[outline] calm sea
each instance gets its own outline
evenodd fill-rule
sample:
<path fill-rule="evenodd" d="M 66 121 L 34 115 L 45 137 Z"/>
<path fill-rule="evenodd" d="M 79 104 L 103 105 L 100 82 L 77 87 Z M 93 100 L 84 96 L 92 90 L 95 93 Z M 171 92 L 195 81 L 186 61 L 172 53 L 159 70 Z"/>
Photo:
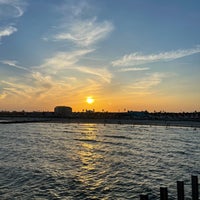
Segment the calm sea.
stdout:
<path fill-rule="evenodd" d="M 160 186 L 168 186 L 170 199 L 175 199 L 176 193 L 176 180 L 184 180 L 186 187 L 185 192 L 188 200 L 191 193 L 190 184 L 190 178 L 191 174 L 200 175 L 200 129 L 176 127 L 148 126 L 119 125 L 113 124 L 78 124 L 56 123 L 27 123 L 25 124 L 0 124 L 0 200 L 9 199 L 40 199 L 38 200 L 49 199 L 85 200 L 96 199 L 104 200 L 139 199 L 139 194 L 149 194 L 152 199 L 158 199 Z"/>

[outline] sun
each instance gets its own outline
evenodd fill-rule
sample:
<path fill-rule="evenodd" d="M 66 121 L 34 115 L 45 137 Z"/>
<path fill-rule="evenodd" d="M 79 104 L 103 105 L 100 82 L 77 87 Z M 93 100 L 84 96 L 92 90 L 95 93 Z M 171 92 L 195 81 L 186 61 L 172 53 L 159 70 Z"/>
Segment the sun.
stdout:
<path fill-rule="evenodd" d="M 90 96 L 86 98 L 86 102 L 89 104 L 93 104 L 94 102 L 94 98 Z"/>

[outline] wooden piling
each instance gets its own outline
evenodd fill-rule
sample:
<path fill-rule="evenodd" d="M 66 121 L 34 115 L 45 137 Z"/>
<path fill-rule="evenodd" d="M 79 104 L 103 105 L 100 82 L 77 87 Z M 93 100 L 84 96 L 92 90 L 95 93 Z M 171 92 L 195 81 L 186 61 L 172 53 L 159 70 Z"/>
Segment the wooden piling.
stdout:
<path fill-rule="evenodd" d="M 148 195 L 140 195 L 140 200 L 148 200 Z"/>
<path fill-rule="evenodd" d="M 180 200 L 184 200 L 184 182 L 182 181 L 177 181 L 177 199 Z"/>
<path fill-rule="evenodd" d="M 199 191 L 198 176 L 196 176 L 192 175 L 191 177 L 192 193 L 192 200 L 200 200 L 199 197 Z M 177 200 L 185 200 L 184 183 L 183 181 L 177 181 Z M 168 188 L 166 187 L 160 187 L 160 200 L 168 200 Z M 149 199 L 148 195 L 140 195 L 140 200 L 147 200 Z"/>
<path fill-rule="evenodd" d="M 192 184 L 192 200 L 198 200 L 199 198 L 198 183 L 198 177 L 197 176 L 193 176 L 192 174 L 191 178 Z"/>
<path fill-rule="evenodd" d="M 160 187 L 160 200 L 168 200 L 168 191 L 167 187 Z"/>

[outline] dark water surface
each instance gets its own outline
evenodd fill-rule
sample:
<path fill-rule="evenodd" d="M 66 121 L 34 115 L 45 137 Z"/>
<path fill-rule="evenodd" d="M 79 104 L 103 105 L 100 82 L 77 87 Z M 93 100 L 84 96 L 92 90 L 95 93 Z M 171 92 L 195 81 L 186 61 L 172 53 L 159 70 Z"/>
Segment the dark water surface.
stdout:
<path fill-rule="evenodd" d="M 186 199 L 190 199 L 190 174 L 200 175 L 200 129 L 176 127 L 146 126 L 121 125 L 109 124 L 104 126 L 103 124 L 77 124 L 47 123 L 27 123 L 25 124 L 0 124 L 0 199 L 37 199 L 41 200 L 46 199 L 65 199 L 69 200 L 78 199 L 83 200 L 96 199 L 100 199 L 104 200 L 109 199 L 139 199 L 139 195 L 144 193 L 150 195 L 151 199 L 158 199 L 160 186 L 168 186 L 170 199 L 175 199 L 176 193 L 176 180 L 184 180 L 186 185 Z"/>

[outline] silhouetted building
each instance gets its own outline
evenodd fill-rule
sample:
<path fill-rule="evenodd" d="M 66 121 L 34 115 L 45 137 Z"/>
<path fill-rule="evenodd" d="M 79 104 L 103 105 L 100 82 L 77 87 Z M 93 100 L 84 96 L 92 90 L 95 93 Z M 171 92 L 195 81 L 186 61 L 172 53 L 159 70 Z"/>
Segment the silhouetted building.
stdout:
<path fill-rule="evenodd" d="M 71 107 L 63 106 L 57 106 L 54 108 L 54 112 L 56 116 L 67 117 L 72 115 L 72 108 Z"/>

